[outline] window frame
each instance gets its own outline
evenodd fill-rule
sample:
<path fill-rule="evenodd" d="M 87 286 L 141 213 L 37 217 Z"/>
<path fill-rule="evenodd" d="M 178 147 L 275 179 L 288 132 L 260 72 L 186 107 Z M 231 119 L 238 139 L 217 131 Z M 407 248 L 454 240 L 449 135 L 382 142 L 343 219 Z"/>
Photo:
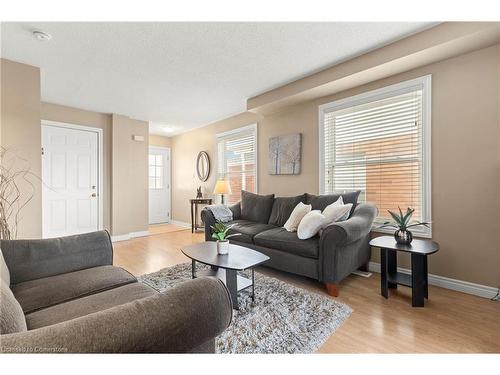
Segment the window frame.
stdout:
<path fill-rule="evenodd" d="M 218 144 L 222 138 L 233 135 L 239 133 L 254 132 L 255 142 L 255 191 L 252 193 L 258 194 L 259 189 L 258 186 L 258 138 L 258 123 L 253 123 L 248 125 L 244 126 L 220 133 L 216 133 L 215 140 L 215 152 L 216 156 L 215 161 L 215 167 L 216 181 L 220 180 L 219 179 L 219 149 Z"/>
<path fill-rule="evenodd" d="M 392 97 L 398 95 L 410 92 L 416 89 L 422 89 L 422 175 L 421 181 L 422 203 L 422 221 L 432 222 L 431 186 L 431 110 L 432 88 L 432 74 L 405 81 L 327 103 L 319 106 L 319 114 L 318 118 L 319 126 L 319 190 L 320 194 L 324 194 L 325 190 L 325 153 L 324 124 L 325 114 L 331 112 Z M 422 226 L 412 228 L 412 232 L 415 236 L 427 238 L 432 238 L 432 224 L 429 228 Z M 383 233 L 392 233 L 395 231 L 388 228 L 378 228 L 376 222 L 372 227 L 372 231 Z"/>

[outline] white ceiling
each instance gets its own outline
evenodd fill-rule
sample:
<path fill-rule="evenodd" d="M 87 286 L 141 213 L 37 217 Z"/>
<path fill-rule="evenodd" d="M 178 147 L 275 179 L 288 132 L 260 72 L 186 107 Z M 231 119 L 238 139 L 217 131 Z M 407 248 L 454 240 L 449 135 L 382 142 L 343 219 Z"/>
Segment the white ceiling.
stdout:
<path fill-rule="evenodd" d="M 42 100 L 100 112 L 121 114 L 150 122 L 151 133 L 171 135 L 245 111 L 246 99 L 391 42 L 434 25 L 429 23 L 211 23 L 49 23 L 1 23 L 1 53 L 4 58 L 41 67 Z M 52 40 L 44 42 L 35 39 L 31 33 L 36 28 L 52 34 Z"/>

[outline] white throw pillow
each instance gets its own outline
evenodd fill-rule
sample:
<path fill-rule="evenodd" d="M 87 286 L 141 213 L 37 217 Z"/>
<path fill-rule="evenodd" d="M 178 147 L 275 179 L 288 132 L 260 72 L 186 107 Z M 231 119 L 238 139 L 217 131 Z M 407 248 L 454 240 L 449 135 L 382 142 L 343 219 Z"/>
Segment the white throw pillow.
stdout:
<path fill-rule="evenodd" d="M 299 225 L 299 224 L 304 216 L 311 211 L 312 207 L 311 205 L 305 205 L 304 203 L 300 202 L 299 202 L 294 209 L 291 214 L 287 221 L 285 222 L 284 227 L 287 231 L 292 232 L 296 232 Z"/>
<path fill-rule="evenodd" d="M 298 238 L 304 240 L 312 237 L 316 235 L 327 223 L 324 215 L 318 210 L 313 210 L 305 215 L 302 220 L 301 220 L 297 230 L 297 234 Z"/>
<path fill-rule="evenodd" d="M 346 204 L 336 205 L 338 201 L 330 205 L 325 208 L 322 213 L 325 217 L 328 223 L 331 223 L 339 221 L 343 221 L 347 219 L 352 207 L 352 203 Z"/>

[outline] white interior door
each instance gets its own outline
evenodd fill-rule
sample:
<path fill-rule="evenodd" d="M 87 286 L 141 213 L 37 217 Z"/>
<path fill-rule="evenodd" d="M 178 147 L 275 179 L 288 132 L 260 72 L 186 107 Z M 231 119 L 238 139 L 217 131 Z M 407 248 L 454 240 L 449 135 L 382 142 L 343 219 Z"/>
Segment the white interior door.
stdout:
<path fill-rule="evenodd" d="M 44 238 L 76 234 L 94 231 L 100 229 L 99 200 L 99 133 L 95 131 L 90 131 L 73 128 L 42 124 L 42 145 L 43 149 L 42 164 L 43 192 L 43 234 Z"/>
<path fill-rule="evenodd" d="M 150 147 L 149 154 L 149 223 L 151 224 L 166 223 L 170 221 L 170 149 L 157 147 Z"/>

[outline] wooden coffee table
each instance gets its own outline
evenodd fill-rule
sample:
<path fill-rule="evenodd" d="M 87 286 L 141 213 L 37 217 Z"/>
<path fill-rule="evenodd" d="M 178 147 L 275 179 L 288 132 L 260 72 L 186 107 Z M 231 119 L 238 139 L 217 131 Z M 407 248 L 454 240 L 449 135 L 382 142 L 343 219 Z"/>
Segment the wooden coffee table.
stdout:
<path fill-rule="evenodd" d="M 228 254 L 224 255 L 217 254 L 216 243 L 210 241 L 201 243 L 190 245 L 181 249 L 184 254 L 192 260 L 192 277 L 211 276 L 217 277 L 224 282 L 229 291 L 234 309 L 239 309 L 238 300 L 238 292 L 247 288 L 252 287 L 252 301 L 255 297 L 255 291 L 254 286 L 255 282 L 254 275 L 254 268 L 271 258 L 257 251 L 242 246 L 230 244 Z M 252 279 L 246 278 L 237 274 L 238 271 L 241 271 L 251 269 Z M 204 270 L 196 271 L 196 262 L 211 266 L 210 269 Z"/>

